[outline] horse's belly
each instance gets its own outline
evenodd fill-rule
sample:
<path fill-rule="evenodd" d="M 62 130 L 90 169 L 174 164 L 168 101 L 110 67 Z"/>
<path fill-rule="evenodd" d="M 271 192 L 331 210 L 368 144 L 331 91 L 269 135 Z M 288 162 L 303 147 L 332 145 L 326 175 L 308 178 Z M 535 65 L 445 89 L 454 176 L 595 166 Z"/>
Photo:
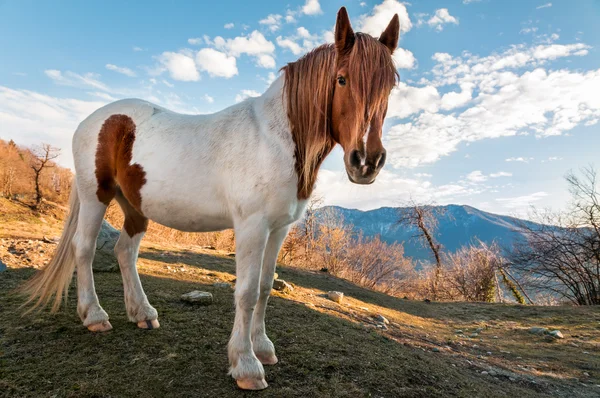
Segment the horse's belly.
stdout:
<path fill-rule="evenodd" d="M 192 192 L 183 192 L 175 187 L 158 189 L 150 184 L 146 189 L 142 188 L 142 210 L 145 216 L 151 220 L 165 226 L 186 232 L 206 232 L 223 230 L 233 227 L 232 217 L 224 200 L 211 192 L 211 185 L 202 185 L 203 189 Z"/>

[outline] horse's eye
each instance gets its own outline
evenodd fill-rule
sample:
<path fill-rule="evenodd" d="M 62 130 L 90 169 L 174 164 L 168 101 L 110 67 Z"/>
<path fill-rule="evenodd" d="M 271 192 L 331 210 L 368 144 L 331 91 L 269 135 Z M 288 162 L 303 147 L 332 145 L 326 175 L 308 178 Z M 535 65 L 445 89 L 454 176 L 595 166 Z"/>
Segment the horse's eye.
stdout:
<path fill-rule="evenodd" d="M 346 79 L 342 76 L 338 76 L 337 80 L 339 85 L 341 86 L 345 86 L 346 84 Z"/>

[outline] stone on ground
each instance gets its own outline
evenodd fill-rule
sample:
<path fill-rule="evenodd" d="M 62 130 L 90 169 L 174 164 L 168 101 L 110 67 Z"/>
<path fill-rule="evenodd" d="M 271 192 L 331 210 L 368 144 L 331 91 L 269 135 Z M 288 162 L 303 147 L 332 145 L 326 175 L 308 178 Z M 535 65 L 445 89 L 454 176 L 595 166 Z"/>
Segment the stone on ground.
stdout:
<path fill-rule="evenodd" d="M 275 279 L 273 283 L 273 289 L 278 291 L 285 292 L 285 293 L 293 291 L 293 287 L 290 284 L 283 280 L 279 279 Z"/>
<path fill-rule="evenodd" d="M 553 330 L 548 333 L 548 335 L 556 339 L 563 339 L 564 337 L 564 335 L 558 330 Z"/>
<path fill-rule="evenodd" d="M 380 313 L 373 318 L 378 322 L 384 324 L 389 324 L 389 320 L 382 315 Z"/>
<path fill-rule="evenodd" d="M 97 239 L 97 249 L 94 257 L 93 268 L 94 271 L 103 272 L 115 272 L 119 271 L 119 265 L 114 253 L 114 248 L 119 237 L 120 232 L 112 226 L 105 220 L 103 221 L 101 229 Z"/>
<path fill-rule="evenodd" d="M 213 301 L 213 297 L 212 293 L 195 290 L 181 296 L 181 300 L 194 304 L 205 305 L 211 304 Z"/>
<path fill-rule="evenodd" d="M 547 333 L 548 331 L 548 329 L 540 327 L 533 327 L 529 329 L 529 333 L 538 335 L 542 335 Z"/>
<path fill-rule="evenodd" d="M 343 299 L 344 295 L 344 293 L 336 291 L 329 291 L 328 294 L 328 298 L 333 301 L 337 303 L 341 303 Z"/>

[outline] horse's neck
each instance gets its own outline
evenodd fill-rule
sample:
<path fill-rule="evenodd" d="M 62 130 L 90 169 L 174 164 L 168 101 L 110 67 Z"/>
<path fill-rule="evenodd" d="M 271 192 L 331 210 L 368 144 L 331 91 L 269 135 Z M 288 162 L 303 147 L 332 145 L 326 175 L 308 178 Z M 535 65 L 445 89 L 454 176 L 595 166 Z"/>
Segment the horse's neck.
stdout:
<path fill-rule="evenodd" d="M 290 126 L 287 114 L 287 107 L 285 97 L 283 92 L 284 86 L 284 81 L 285 77 L 282 75 L 274 81 L 266 91 L 260 96 L 246 100 L 250 103 L 257 115 L 259 123 L 263 124 L 265 130 L 276 134 L 287 142 L 293 142 Z"/>

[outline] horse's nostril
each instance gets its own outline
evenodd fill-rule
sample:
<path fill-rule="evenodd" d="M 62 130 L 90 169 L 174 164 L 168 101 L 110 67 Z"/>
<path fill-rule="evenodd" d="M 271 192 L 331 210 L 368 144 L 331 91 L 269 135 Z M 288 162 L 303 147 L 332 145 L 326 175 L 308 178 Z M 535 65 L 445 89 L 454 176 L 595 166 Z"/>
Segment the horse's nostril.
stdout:
<path fill-rule="evenodd" d="M 386 153 L 385 151 L 381 153 L 377 162 L 376 163 L 376 168 L 382 168 L 385 163 L 386 159 Z"/>
<path fill-rule="evenodd" d="M 356 168 L 360 167 L 361 163 L 361 159 L 360 154 L 358 150 L 353 150 L 351 154 L 350 155 L 349 162 L 350 160 L 350 165 Z"/>

